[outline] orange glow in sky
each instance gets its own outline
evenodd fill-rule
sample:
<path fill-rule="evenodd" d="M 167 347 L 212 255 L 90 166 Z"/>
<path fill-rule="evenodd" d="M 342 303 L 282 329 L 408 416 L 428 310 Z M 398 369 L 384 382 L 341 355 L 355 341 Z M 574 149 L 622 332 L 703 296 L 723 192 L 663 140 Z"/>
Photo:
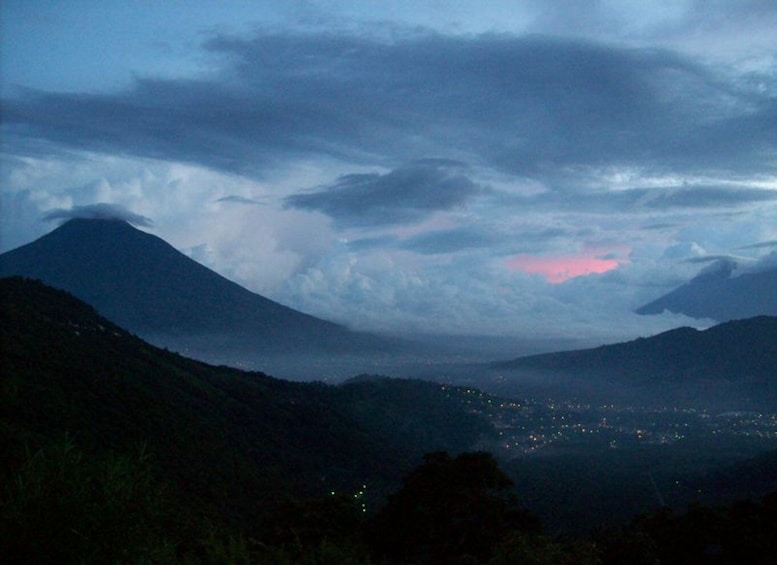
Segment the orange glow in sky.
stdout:
<path fill-rule="evenodd" d="M 604 259 L 589 255 L 542 257 L 527 255 L 519 255 L 506 260 L 508 268 L 534 274 L 541 274 L 549 283 L 558 284 L 575 277 L 592 274 L 600 274 L 617 268 L 620 263 L 617 259 Z"/>

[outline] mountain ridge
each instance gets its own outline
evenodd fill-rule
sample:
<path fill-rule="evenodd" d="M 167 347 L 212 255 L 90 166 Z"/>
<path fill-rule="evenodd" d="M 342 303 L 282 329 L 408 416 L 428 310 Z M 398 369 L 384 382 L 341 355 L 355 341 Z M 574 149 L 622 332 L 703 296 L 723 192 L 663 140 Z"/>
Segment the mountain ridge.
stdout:
<path fill-rule="evenodd" d="M 492 363 L 489 369 L 514 375 L 507 382 L 521 382 L 520 375 L 552 381 L 562 379 L 570 389 L 588 387 L 588 392 L 601 388 L 627 397 L 645 393 L 644 401 L 652 397 L 665 404 L 730 406 L 737 404 L 777 410 L 777 316 L 760 316 L 750 318 L 725 322 L 704 330 L 687 327 L 676 328 L 650 337 L 639 338 L 631 341 L 585 349 L 528 356 Z"/>
<path fill-rule="evenodd" d="M 745 367 L 762 375 L 777 375 L 777 337 L 777 316 L 758 316 L 751 318 L 721 323 L 705 330 L 699 330 L 689 327 L 680 327 L 649 337 L 642 337 L 629 341 L 586 349 L 527 356 L 492 364 L 497 368 L 532 368 L 557 369 L 574 366 L 578 369 L 587 369 L 608 372 L 616 372 L 626 370 L 680 372 L 691 370 L 716 375 L 730 372 L 736 367 Z"/>

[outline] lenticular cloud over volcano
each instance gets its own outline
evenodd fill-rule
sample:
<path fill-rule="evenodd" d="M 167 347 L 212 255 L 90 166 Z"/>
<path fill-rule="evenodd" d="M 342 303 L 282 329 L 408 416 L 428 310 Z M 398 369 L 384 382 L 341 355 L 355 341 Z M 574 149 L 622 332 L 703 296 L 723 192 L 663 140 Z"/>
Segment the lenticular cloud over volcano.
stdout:
<path fill-rule="evenodd" d="M 139 227 L 153 227 L 153 221 L 149 218 L 132 212 L 120 205 L 105 203 L 92 204 L 94 205 L 76 206 L 69 209 L 54 209 L 45 214 L 42 219 L 45 221 L 59 221 L 62 223 L 72 219 L 91 219 L 114 220 L 122 220 Z"/>

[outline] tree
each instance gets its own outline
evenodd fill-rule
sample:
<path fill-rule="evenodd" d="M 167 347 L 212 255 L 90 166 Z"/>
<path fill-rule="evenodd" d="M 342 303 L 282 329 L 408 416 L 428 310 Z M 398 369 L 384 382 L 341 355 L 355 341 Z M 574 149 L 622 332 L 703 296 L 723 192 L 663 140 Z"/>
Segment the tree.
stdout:
<path fill-rule="evenodd" d="M 423 464 L 405 478 L 402 488 L 389 498 L 387 505 L 379 512 L 368 526 L 368 540 L 372 547 L 382 554 L 397 560 L 427 562 L 437 564 L 488 560 L 494 548 L 513 530 L 539 532 L 539 521 L 518 506 L 516 497 L 511 491 L 512 482 L 499 468 L 492 455 L 484 452 L 464 453 L 453 459 L 444 451 L 425 455 Z"/>

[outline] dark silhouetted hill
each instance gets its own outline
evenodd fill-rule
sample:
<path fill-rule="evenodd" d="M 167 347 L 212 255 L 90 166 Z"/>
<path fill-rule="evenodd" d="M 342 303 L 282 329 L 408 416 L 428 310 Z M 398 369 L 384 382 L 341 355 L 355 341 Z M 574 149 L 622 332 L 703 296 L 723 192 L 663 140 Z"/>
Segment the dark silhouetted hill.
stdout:
<path fill-rule="evenodd" d="M 137 229 L 125 221 L 110 219 L 73 219 L 33 242 L 0 255 L 0 276 L 21 276 L 39 279 L 47 284 L 67 291 L 95 307 L 104 316 L 121 326 L 156 343 L 181 345 L 180 350 L 187 350 L 187 343 L 218 343 L 219 348 L 239 348 L 277 353 L 293 351 L 338 353 L 392 348 L 390 341 L 349 330 L 342 326 L 296 311 L 249 291 L 180 253 L 162 239 Z"/>
<path fill-rule="evenodd" d="M 708 272 L 704 272 L 687 283 L 659 298 L 637 309 L 636 313 L 646 315 L 659 314 L 665 311 L 684 314 L 694 318 L 708 318 L 721 322 L 764 315 L 777 316 L 777 268 L 735 276 L 731 268 L 721 268 Z"/>
<path fill-rule="evenodd" d="M 259 373 L 207 365 L 155 347 L 125 331 L 70 294 L 31 280 L 14 277 L 0 280 L 0 459 L 12 466 L 30 450 L 68 436 L 91 453 L 107 450 L 127 452 L 140 443 L 147 445 L 163 472 L 162 478 L 194 509 L 238 521 L 254 521 L 280 498 L 359 488 L 367 481 L 378 492 L 415 465 L 425 451 L 441 449 L 455 452 L 467 449 L 492 428 L 480 417 L 469 413 L 438 384 L 416 381 L 384 380 L 339 387 L 317 383 L 291 383 Z M 412 423 L 396 433 L 411 413 Z"/>
<path fill-rule="evenodd" d="M 760 316 L 752 318 L 727 322 L 702 331 L 686 327 L 675 329 L 647 338 L 589 349 L 529 356 L 493 364 L 492 369 L 574 377 L 582 381 L 601 377 L 613 385 L 641 385 L 668 393 L 688 385 L 709 385 L 711 390 L 727 391 L 732 398 L 746 398 L 772 406 L 777 405 L 777 317 Z M 725 395 L 719 399 L 725 401 Z"/>

